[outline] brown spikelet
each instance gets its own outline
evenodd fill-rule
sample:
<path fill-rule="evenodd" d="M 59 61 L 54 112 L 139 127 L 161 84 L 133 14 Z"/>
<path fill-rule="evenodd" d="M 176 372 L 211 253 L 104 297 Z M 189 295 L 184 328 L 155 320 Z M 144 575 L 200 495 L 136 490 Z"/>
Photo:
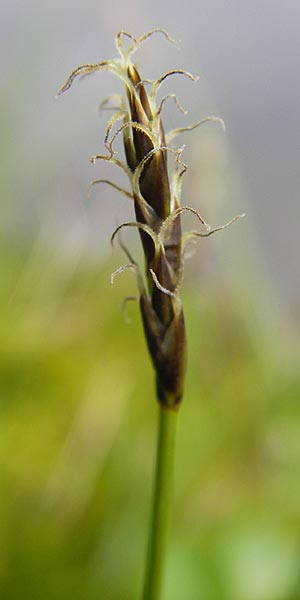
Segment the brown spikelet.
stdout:
<path fill-rule="evenodd" d="M 138 228 L 144 252 L 146 277 L 146 285 L 137 265 L 126 248 L 122 245 L 131 263 L 117 269 L 116 274 L 130 267 L 137 273 L 140 296 L 140 307 L 146 340 L 156 375 L 158 399 L 163 405 L 174 409 L 178 407 L 183 395 L 186 360 L 186 340 L 184 318 L 179 293 L 182 278 L 184 246 L 181 229 L 181 211 L 186 210 L 194 212 L 206 230 L 191 232 L 183 239 L 187 240 L 193 237 L 205 237 L 237 220 L 241 214 L 219 228 L 211 229 L 194 209 L 180 206 L 180 193 L 182 177 L 187 168 L 181 160 L 182 150 L 170 146 L 170 141 L 184 131 L 189 131 L 208 121 L 218 121 L 223 125 L 222 120 L 215 117 L 208 117 L 192 126 L 176 129 L 165 135 L 161 117 L 164 102 L 168 97 L 173 98 L 179 111 L 185 113 L 174 94 L 165 97 L 157 104 L 155 94 L 166 78 L 172 75 L 184 75 L 193 81 L 197 80 L 191 74 L 180 69 L 169 71 L 153 82 L 142 80 L 136 66 L 131 62 L 131 56 L 142 42 L 155 33 L 160 33 L 169 40 L 173 41 L 164 29 L 152 30 L 138 39 L 123 30 L 117 34 L 116 41 L 120 58 L 81 66 L 74 70 L 68 78 L 59 93 L 68 90 L 77 76 L 99 70 L 111 71 L 123 81 L 125 88 L 125 97 L 111 96 L 114 104 L 118 98 L 119 106 L 114 106 L 115 114 L 109 119 L 104 142 L 109 154 L 90 157 L 93 163 L 98 158 L 110 161 L 123 169 L 130 180 L 131 193 L 107 180 L 97 180 L 111 185 L 133 200 L 136 218 L 136 222 L 127 223 L 117 228 L 112 237 L 124 226 L 134 226 Z M 121 133 L 123 137 L 125 161 L 116 158 L 113 146 L 114 139 Z M 175 162 L 170 186 L 168 157 Z M 122 43 L 123 36 L 133 43 L 126 49 Z M 113 126 L 123 118 L 123 124 L 112 134 Z M 149 94 L 146 88 L 148 83 L 152 84 Z M 102 105 L 109 105 L 109 98 Z"/>

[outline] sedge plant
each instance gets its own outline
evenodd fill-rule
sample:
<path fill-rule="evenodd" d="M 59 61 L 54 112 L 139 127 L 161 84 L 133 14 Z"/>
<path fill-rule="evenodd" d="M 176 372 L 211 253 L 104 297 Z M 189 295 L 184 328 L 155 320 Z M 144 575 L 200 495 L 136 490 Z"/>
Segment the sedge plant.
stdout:
<path fill-rule="evenodd" d="M 124 85 L 124 95 L 114 94 L 103 100 L 101 108 L 110 109 L 112 114 L 107 123 L 104 141 L 105 153 L 91 156 L 90 161 L 94 163 L 100 159 L 115 165 L 125 173 L 129 182 L 129 189 L 124 189 L 112 181 L 100 178 L 92 183 L 108 183 L 132 201 L 136 219 L 118 226 L 111 236 L 112 244 L 123 228 L 133 227 L 139 230 L 145 261 L 144 274 L 128 249 L 119 238 L 120 243 L 129 261 L 114 272 L 111 278 L 127 269 L 132 269 L 136 273 L 141 315 L 146 340 L 156 377 L 156 393 L 159 411 L 156 464 L 150 532 L 143 593 L 143 600 L 161 600 L 173 481 L 174 456 L 177 418 L 183 395 L 186 364 L 186 336 L 180 289 L 183 277 L 184 252 L 188 243 L 198 237 L 207 237 L 231 224 L 243 215 L 238 215 L 225 224 L 212 229 L 195 209 L 180 203 L 182 180 L 187 168 L 182 159 L 183 148 L 174 145 L 173 140 L 182 133 L 194 129 L 208 121 L 216 121 L 225 126 L 219 117 L 209 116 L 193 125 L 164 132 L 161 115 L 166 101 L 172 99 L 180 111 L 186 113 L 173 93 L 157 99 L 157 94 L 165 80 L 172 75 L 182 75 L 194 81 L 198 79 L 182 68 L 168 71 L 155 80 L 142 79 L 136 66 L 132 61 L 132 56 L 142 43 L 155 33 L 160 33 L 169 41 L 174 41 L 164 29 L 154 29 L 137 39 L 126 31 L 120 31 L 115 38 L 119 56 L 114 59 L 101 61 L 94 64 L 84 64 L 73 70 L 60 90 L 59 95 L 69 89 L 76 78 L 97 71 L 110 71 L 120 78 Z M 182 234 L 181 215 L 185 210 L 193 213 L 200 224 L 200 231 L 192 231 Z M 119 135 L 123 137 L 124 159 L 118 157 L 114 148 L 114 142 Z M 124 46 L 124 38 L 129 39 L 129 45 Z M 171 158 L 173 169 L 167 164 Z"/>

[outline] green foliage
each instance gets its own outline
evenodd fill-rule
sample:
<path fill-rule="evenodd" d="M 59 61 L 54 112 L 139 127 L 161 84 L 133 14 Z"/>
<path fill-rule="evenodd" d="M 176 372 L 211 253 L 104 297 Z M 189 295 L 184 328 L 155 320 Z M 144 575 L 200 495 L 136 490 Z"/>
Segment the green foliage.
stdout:
<path fill-rule="evenodd" d="M 142 584 L 157 419 L 154 386 L 137 308 L 132 303 L 126 307 L 132 321 L 128 326 L 118 309 L 124 297 L 133 290 L 130 275 L 121 275 L 112 288 L 109 283 L 110 266 L 81 261 L 75 268 L 39 246 L 28 251 L 3 251 L 1 264 L 0 361 L 1 398 L 0 441 L 1 476 L 0 481 L 0 597 L 6 600 L 121 600 L 137 600 Z M 260 310 L 249 293 L 252 310 L 246 311 L 235 290 L 229 291 L 216 283 L 203 289 L 194 282 L 192 290 L 186 280 L 184 296 L 189 352 L 186 393 L 181 411 L 177 456 L 175 504 L 165 600 L 296 600 L 299 596 L 299 542 L 300 496 L 299 455 L 300 377 L 296 358 L 299 352 L 290 336 L 288 323 L 276 323 L 271 332 L 256 320 Z"/>

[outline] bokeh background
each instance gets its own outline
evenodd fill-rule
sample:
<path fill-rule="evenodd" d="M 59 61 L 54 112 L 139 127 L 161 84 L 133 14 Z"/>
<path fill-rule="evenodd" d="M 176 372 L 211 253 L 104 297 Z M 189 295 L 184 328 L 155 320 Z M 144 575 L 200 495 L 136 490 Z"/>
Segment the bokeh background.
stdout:
<path fill-rule="evenodd" d="M 189 362 L 178 439 L 174 510 L 165 593 L 165 600 L 296 600 L 300 598 L 300 523 L 299 348 L 300 300 L 299 171 L 300 146 L 299 31 L 300 7 L 298 2 L 215 0 L 198 2 L 105 2 L 101 1 L 1 2 L 0 182 L 1 186 L 0 344 L 0 596 L 6 600 L 133 600 L 139 598 L 144 566 L 157 418 L 152 371 L 146 352 L 137 306 L 129 304 L 125 320 L 120 310 L 123 297 L 137 293 L 133 274 L 122 274 L 111 287 L 109 274 L 125 261 L 120 249 L 111 250 L 108 237 L 115 225 L 132 218 L 132 204 L 109 188 L 96 186 L 88 198 L 88 183 L 101 176 L 126 184 L 109 164 L 90 165 L 88 155 L 103 151 L 104 117 L 96 111 L 102 97 L 122 90 L 119 82 L 106 72 L 77 81 L 69 92 L 55 101 L 56 92 L 73 66 L 115 56 L 114 36 L 121 27 L 138 36 L 153 27 L 165 27 L 179 43 L 171 46 L 159 36 L 148 41 L 135 56 L 143 76 L 153 78 L 176 66 L 200 76 L 196 84 L 179 77 L 166 81 L 162 94 L 175 91 L 189 114 L 183 117 L 171 103 L 165 106 L 165 128 L 184 126 L 213 113 L 225 118 L 226 135 L 213 122 L 181 137 L 188 169 L 183 188 L 182 203 L 194 205 L 213 226 L 245 211 L 246 219 L 198 245 L 186 266 L 183 294 L 189 343 Z M 126 232 L 126 242 L 140 260 L 137 235 Z M 192 216 L 184 216 L 185 229 L 196 227 Z"/>

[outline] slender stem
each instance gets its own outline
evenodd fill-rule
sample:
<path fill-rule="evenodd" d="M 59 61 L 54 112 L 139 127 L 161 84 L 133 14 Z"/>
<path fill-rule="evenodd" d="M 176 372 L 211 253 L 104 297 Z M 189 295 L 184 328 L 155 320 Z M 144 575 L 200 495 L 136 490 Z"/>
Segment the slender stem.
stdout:
<path fill-rule="evenodd" d="M 173 488 L 173 477 L 177 414 L 176 410 L 159 405 L 159 426 L 157 444 L 156 469 L 155 476 L 152 514 L 148 554 L 147 559 L 143 600 L 160 600 L 163 578 L 165 562 L 167 541 L 170 517 L 170 507 Z"/>

